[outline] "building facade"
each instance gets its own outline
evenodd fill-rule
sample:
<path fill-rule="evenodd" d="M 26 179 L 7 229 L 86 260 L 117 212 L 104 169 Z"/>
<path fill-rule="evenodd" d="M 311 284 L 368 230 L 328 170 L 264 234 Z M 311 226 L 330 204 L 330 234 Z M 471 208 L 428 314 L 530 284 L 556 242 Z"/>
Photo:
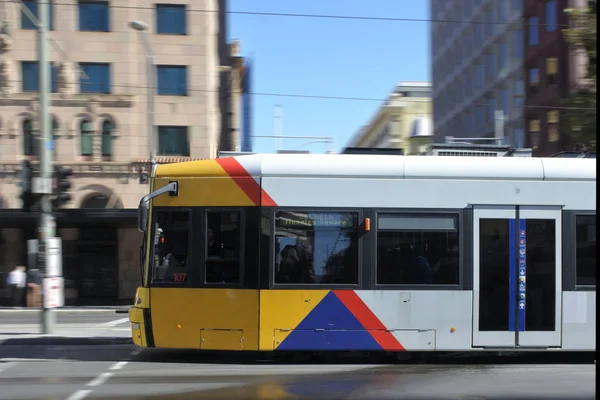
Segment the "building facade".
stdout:
<path fill-rule="evenodd" d="M 485 137 L 495 137 L 496 110 L 503 111 L 504 126 L 503 135 L 506 143 L 516 147 L 526 146 L 523 118 L 524 91 L 523 60 L 524 52 L 523 17 L 523 0 L 431 0 L 431 17 L 433 21 L 447 21 L 431 23 L 431 42 L 433 95 L 434 142 L 441 143 L 447 135 L 458 138 Z"/>
<path fill-rule="evenodd" d="M 431 84 L 427 82 L 399 82 L 384 104 L 377 110 L 371 120 L 354 135 L 346 145 L 347 148 L 391 148 L 402 149 L 404 154 L 420 154 L 425 152 L 432 138 L 431 107 Z"/>
<path fill-rule="evenodd" d="M 239 143 L 234 103 L 237 81 L 235 60 L 238 50 L 226 43 L 225 0 L 170 0 L 160 4 L 145 0 L 118 0 L 104 1 L 62 0 L 51 5 L 50 38 L 51 82 L 52 146 L 54 163 L 72 167 L 72 201 L 63 209 L 57 211 L 57 232 L 63 239 L 63 273 L 65 277 L 67 304 L 130 302 L 140 281 L 139 262 L 139 247 L 141 239 L 136 229 L 136 210 L 139 200 L 149 189 L 146 177 L 149 155 L 147 113 L 147 59 L 141 36 L 146 35 L 154 56 L 157 86 L 154 98 L 157 162 L 168 162 L 215 157 L 218 150 L 235 150 Z M 36 237 L 36 215 L 20 211 L 18 171 L 23 160 L 30 160 L 35 170 L 39 161 L 39 79 L 37 33 L 34 24 L 16 2 L 1 2 L 0 15 L 3 28 L 0 62 L 0 303 L 7 295 L 4 286 L 6 274 L 16 265 L 26 265 L 27 241 Z M 39 15 L 35 0 L 23 0 L 23 5 L 35 16 Z M 130 21 L 144 21 L 148 27 L 143 33 L 130 28 Z"/>
<path fill-rule="evenodd" d="M 565 149 L 568 138 L 560 128 L 561 116 L 560 107 L 561 100 L 567 98 L 585 77 L 587 57 L 571 50 L 566 42 L 562 31 L 570 22 L 564 10 L 568 8 L 584 8 L 587 4 L 587 0 L 524 0 L 524 20 L 526 24 L 525 38 L 526 102 L 527 107 L 524 112 L 528 135 L 528 145 L 532 147 L 535 155 L 544 156 L 555 154 Z"/>

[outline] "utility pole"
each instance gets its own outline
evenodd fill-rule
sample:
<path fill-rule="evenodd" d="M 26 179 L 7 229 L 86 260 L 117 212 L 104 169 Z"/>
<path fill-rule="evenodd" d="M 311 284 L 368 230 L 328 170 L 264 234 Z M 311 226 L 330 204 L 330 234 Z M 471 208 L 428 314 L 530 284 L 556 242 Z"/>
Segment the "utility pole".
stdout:
<path fill-rule="evenodd" d="M 49 0 L 38 0 L 39 23 L 38 28 L 39 71 L 40 77 L 39 81 L 40 105 L 39 125 L 41 141 L 39 146 L 41 159 L 40 164 L 40 180 L 43 188 L 40 201 L 39 252 L 41 256 L 38 260 L 43 282 L 42 287 L 42 310 L 41 314 L 42 334 L 53 334 L 55 322 L 55 314 L 53 309 L 46 307 L 45 298 L 48 294 L 45 287 L 47 262 L 46 255 L 46 250 L 50 241 L 49 238 L 54 238 L 56 229 L 52 211 L 51 197 L 52 191 L 52 143 L 50 110 L 49 109 L 51 84 L 50 79 L 51 66 L 49 61 L 48 40 L 49 14 Z"/>

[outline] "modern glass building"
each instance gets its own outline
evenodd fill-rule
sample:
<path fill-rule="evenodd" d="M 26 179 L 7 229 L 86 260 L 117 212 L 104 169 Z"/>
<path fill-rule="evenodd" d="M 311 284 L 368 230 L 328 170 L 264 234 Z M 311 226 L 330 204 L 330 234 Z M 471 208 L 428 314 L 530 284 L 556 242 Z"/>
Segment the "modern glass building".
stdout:
<path fill-rule="evenodd" d="M 524 89 L 523 71 L 524 67 L 523 0 L 431 0 L 431 39 L 433 99 L 434 142 L 441 143 L 447 135 L 458 138 L 485 137 L 494 137 L 495 121 L 495 110 L 503 111 L 505 124 L 504 130 L 505 144 L 520 147 L 526 146 L 523 119 Z"/>

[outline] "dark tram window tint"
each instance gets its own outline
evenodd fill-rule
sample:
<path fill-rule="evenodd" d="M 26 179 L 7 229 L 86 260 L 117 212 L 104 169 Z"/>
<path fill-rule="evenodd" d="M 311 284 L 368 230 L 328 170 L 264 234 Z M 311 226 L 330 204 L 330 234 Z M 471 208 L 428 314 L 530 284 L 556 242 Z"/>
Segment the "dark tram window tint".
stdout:
<path fill-rule="evenodd" d="M 580 215 L 576 217 L 576 284 L 580 286 L 596 286 L 596 215 Z"/>
<path fill-rule="evenodd" d="M 425 285 L 457 285 L 459 281 L 459 256 L 458 217 L 445 215 L 433 216 L 413 216 L 388 214 L 379 216 L 377 228 L 377 284 L 389 285 L 398 284 Z"/>
<path fill-rule="evenodd" d="M 239 284 L 242 278 L 241 273 L 242 269 L 241 256 L 242 239 L 241 232 L 241 211 L 211 211 L 206 214 L 207 227 L 206 238 L 206 283 Z"/>
<path fill-rule="evenodd" d="M 556 261 L 556 220 L 536 219 L 526 219 L 526 236 L 527 240 L 526 249 L 526 297 L 527 311 L 525 315 L 525 329 L 529 331 L 553 331 L 556 325 L 555 321 L 556 317 L 555 313 Z"/>
<path fill-rule="evenodd" d="M 358 214 L 350 212 L 322 212 L 280 211 L 275 214 L 275 284 L 358 284 Z"/>
<path fill-rule="evenodd" d="M 479 219 L 479 265 L 474 267 L 479 269 L 479 286 L 480 290 L 479 303 L 479 331 L 509 331 L 509 296 L 510 290 L 509 286 L 510 244 L 510 227 L 508 219 Z"/>
<path fill-rule="evenodd" d="M 189 257 L 190 219 L 190 211 L 156 211 L 153 221 L 152 273 L 152 282 L 157 283 L 188 283 L 190 279 L 189 274 L 189 265 L 188 261 Z"/>

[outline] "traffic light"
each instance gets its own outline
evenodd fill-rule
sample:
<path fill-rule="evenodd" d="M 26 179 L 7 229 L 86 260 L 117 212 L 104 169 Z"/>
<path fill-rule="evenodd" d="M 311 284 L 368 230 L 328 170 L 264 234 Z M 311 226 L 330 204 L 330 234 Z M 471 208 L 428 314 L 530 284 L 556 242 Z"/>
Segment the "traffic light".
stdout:
<path fill-rule="evenodd" d="M 55 196 L 52 200 L 52 204 L 54 208 L 59 208 L 63 205 L 67 203 L 71 200 L 71 196 L 69 192 L 71 185 L 69 178 L 72 174 L 72 169 L 68 167 L 64 167 L 56 165 L 54 169 L 54 174 L 56 181 L 56 185 Z"/>
<path fill-rule="evenodd" d="M 20 178 L 20 183 L 21 191 L 20 198 L 22 201 L 22 210 L 26 212 L 31 212 L 31 208 L 34 203 L 34 196 L 32 190 L 32 183 L 33 173 L 30 162 L 25 160 L 21 163 Z"/>

